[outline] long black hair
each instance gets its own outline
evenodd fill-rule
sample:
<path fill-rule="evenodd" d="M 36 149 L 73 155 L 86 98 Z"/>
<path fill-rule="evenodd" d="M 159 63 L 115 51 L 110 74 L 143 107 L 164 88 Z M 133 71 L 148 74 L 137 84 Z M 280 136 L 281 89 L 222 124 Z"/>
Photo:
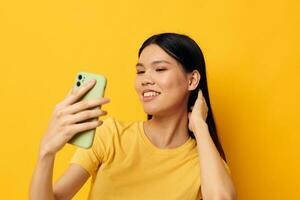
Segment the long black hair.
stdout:
<path fill-rule="evenodd" d="M 198 70 L 201 76 L 200 81 L 196 89 L 192 91 L 189 97 L 188 102 L 188 112 L 191 112 L 191 106 L 193 106 L 197 98 L 198 94 L 198 90 L 201 89 L 207 105 L 208 107 L 208 112 L 206 122 L 208 126 L 210 135 L 218 151 L 222 158 L 226 161 L 226 157 L 223 149 L 221 144 L 219 140 L 210 102 L 207 84 L 206 72 L 205 68 L 205 62 L 203 54 L 200 48 L 196 42 L 188 36 L 186 35 L 175 33 L 159 33 L 161 34 L 156 34 L 146 39 L 140 48 L 138 53 L 138 57 L 139 57 L 144 48 L 151 44 L 155 44 L 162 48 L 168 54 L 179 62 L 183 66 L 185 73 L 191 72 L 194 70 Z M 195 138 L 194 134 L 188 129 L 190 137 Z M 152 118 L 152 115 L 147 115 L 148 120 Z"/>

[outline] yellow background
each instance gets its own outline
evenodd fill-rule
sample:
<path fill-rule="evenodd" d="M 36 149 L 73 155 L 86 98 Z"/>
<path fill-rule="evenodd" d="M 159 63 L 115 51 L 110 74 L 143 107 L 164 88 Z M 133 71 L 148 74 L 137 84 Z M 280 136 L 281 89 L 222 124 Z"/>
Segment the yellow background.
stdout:
<path fill-rule="evenodd" d="M 102 108 L 110 115 L 122 120 L 145 119 L 145 115 L 133 87 L 138 48 L 146 38 L 153 34 L 163 32 L 175 32 L 187 34 L 196 40 L 203 50 L 207 64 L 207 74 L 212 106 L 220 137 L 224 147 L 236 186 L 239 198 L 243 200 L 288 199 L 300 199 L 299 187 L 300 167 L 299 103 L 300 99 L 299 18 L 299 1 L 276 0 L 262 1 L 257 0 L 249 1 L 234 0 L 220 1 L 179 1 L 169 0 L 141 1 L 137 0 L 125 1 L 52 1 L 18 1 L 0 1 L 0 60 L 1 74 L 0 83 L 1 107 L 0 174 L 2 199 L 27 199 L 30 181 L 37 157 L 39 142 L 47 126 L 54 106 L 63 99 L 73 83 L 76 72 L 84 70 L 105 74 L 108 79 L 106 94 L 112 102 Z M 64 149 L 57 154 L 54 172 L 54 179 L 58 178 L 68 166 L 68 162 L 74 150 L 74 146 L 66 145 Z M 86 199 L 89 187 L 88 182 L 73 199 Z"/>

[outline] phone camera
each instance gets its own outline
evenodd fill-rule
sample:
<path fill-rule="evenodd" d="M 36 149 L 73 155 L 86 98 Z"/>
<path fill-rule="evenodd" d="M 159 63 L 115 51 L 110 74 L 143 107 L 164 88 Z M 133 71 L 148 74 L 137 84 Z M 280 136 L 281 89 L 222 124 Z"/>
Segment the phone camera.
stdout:
<path fill-rule="evenodd" d="M 79 87 L 81 83 L 79 81 L 76 83 L 77 87 Z"/>
<path fill-rule="evenodd" d="M 82 75 L 79 75 L 78 78 L 80 81 L 82 79 Z"/>

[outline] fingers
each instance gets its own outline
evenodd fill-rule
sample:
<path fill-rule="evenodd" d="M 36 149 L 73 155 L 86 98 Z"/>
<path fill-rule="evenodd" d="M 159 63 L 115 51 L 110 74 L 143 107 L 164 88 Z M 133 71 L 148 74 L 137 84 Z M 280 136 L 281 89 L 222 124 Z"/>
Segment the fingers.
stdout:
<path fill-rule="evenodd" d="M 208 107 L 206 102 L 205 97 L 204 97 L 201 89 L 199 89 L 198 94 L 197 100 L 202 100 L 202 102 L 203 102 L 206 109 L 208 112 Z"/>
<path fill-rule="evenodd" d="M 199 89 L 198 94 L 198 96 L 203 97 L 203 94 L 201 89 Z"/>
<path fill-rule="evenodd" d="M 202 95 L 202 90 L 200 88 L 198 91 L 199 92 L 197 93 Z"/>
<path fill-rule="evenodd" d="M 102 124 L 103 122 L 104 121 L 100 121 L 96 120 L 94 121 L 82 123 L 77 124 L 70 126 L 70 132 L 72 132 L 74 136 L 74 133 L 76 133 L 76 134 L 83 131 L 89 130 L 95 128 L 96 128 Z"/>
<path fill-rule="evenodd" d="M 110 99 L 106 98 L 102 98 L 98 99 L 90 100 L 88 101 L 86 100 L 78 102 L 72 105 L 67 107 L 64 112 L 67 114 L 72 114 L 77 113 L 83 110 L 85 110 L 91 108 L 98 107 L 103 104 L 106 104 L 110 102 Z"/>
<path fill-rule="evenodd" d="M 65 124 L 74 124 L 79 122 L 83 122 L 89 119 L 98 118 L 100 116 L 106 115 L 107 113 L 107 111 L 100 110 L 99 108 L 95 108 L 97 109 L 88 110 L 77 113 L 73 115 L 69 115 L 66 119 Z"/>
<path fill-rule="evenodd" d="M 67 96 L 63 102 L 61 103 L 65 105 L 70 105 L 76 102 L 82 97 L 95 85 L 96 81 L 97 80 L 93 79 L 83 85 L 82 87 L 76 90 L 72 89 L 69 92 Z"/>
<path fill-rule="evenodd" d="M 199 89 L 198 94 L 198 99 L 203 99 L 205 102 L 205 97 L 204 97 L 201 89 Z"/>
<path fill-rule="evenodd" d="M 67 96 L 71 94 L 74 90 L 73 86 L 69 91 L 67 95 Z"/>

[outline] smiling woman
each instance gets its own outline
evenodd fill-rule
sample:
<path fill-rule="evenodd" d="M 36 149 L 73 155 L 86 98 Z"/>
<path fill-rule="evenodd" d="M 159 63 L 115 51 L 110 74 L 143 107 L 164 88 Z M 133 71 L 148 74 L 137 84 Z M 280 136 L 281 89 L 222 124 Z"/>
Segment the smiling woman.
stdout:
<path fill-rule="evenodd" d="M 185 109 L 189 112 L 197 99 L 199 89 L 201 89 L 206 101 L 209 110 L 208 113 L 207 122 L 211 136 L 222 158 L 226 161 L 226 157 L 221 144 L 218 138 L 217 132 L 210 103 L 207 82 L 204 57 L 200 48 L 196 43 L 196 42 L 189 37 L 185 35 L 170 33 L 165 33 L 152 36 L 145 41 L 139 50 L 138 57 L 139 55 L 140 61 L 137 65 L 137 74 L 145 73 L 144 70 L 145 66 L 142 62 L 148 62 L 154 59 L 149 66 L 151 66 L 157 71 L 161 71 L 160 69 L 166 70 L 170 67 L 173 71 L 169 72 L 157 73 L 156 77 L 160 82 L 169 83 L 168 87 L 174 87 L 174 95 L 178 95 L 180 99 L 187 96 L 188 102 L 180 102 L 180 105 L 183 105 Z M 186 86 L 181 83 L 188 80 L 188 76 L 195 70 L 200 74 L 201 78 L 199 83 L 196 88 L 190 89 L 183 88 L 183 91 L 179 91 L 180 86 Z M 149 81 L 144 77 L 147 75 L 137 77 L 137 87 L 140 85 L 139 81 Z M 173 98 L 169 95 L 170 100 L 178 100 L 177 96 Z M 152 119 L 152 116 L 148 111 L 148 119 Z M 194 138 L 193 132 L 189 131 L 189 135 Z M 138 70 L 140 66 L 142 70 Z M 162 59 L 160 60 L 154 60 L 156 59 Z"/>
<path fill-rule="evenodd" d="M 55 154 L 66 142 L 66 137 L 78 133 L 68 122 L 67 118 L 77 116 L 80 112 L 66 115 L 71 108 L 87 108 L 87 104 L 94 107 L 96 102 L 89 104 L 76 103 L 88 88 L 77 93 L 71 94 L 58 106 L 52 123 L 41 145 L 40 155 L 31 186 L 31 199 L 71 199 L 91 175 L 92 183 L 88 199 L 115 199 L 172 200 L 183 199 L 187 200 L 212 199 L 235 199 L 235 190 L 230 175 L 230 171 L 226 161 L 224 152 L 218 138 L 210 104 L 206 80 L 204 57 L 198 45 L 189 36 L 173 33 L 163 33 L 152 36 L 145 41 L 141 47 L 138 54 L 137 72 L 134 86 L 145 112 L 148 116 L 148 120 L 144 121 L 122 122 L 110 116 L 98 125 L 93 144 L 90 149 L 84 149 L 78 148 L 72 157 L 69 168 L 52 188 L 52 176 Z M 60 129 L 61 123 L 69 127 Z M 97 104 L 106 103 L 103 99 Z M 94 115 L 104 114 L 97 111 Z M 92 117 L 91 113 L 83 116 Z M 68 102 L 74 102 L 72 106 Z M 67 132 L 73 130 L 72 134 Z"/>

